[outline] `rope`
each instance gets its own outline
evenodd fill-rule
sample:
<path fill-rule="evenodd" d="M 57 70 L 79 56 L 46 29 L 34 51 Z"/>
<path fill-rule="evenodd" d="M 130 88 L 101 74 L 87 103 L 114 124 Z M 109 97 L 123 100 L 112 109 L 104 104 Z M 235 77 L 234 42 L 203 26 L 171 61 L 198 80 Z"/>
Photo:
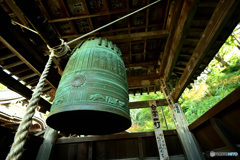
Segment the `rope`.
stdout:
<path fill-rule="evenodd" d="M 27 107 L 26 112 L 22 121 L 19 126 L 15 135 L 13 144 L 12 145 L 9 153 L 6 159 L 7 160 L 18 160 L 22 156 L 24 149 L 24 145 L 26 141 L 29 132 L 29 128 L 32 123 L 32 117 L 34 116 L 36 107 L 37 107 L 38 102 L 40 99 L 41 92 L 44 86 L 46 78 L 48 74 L 52 61 L 54 54 L 54 50 L 52 50 L 47 63 L 38 83 L 35 90 L 32 95 L 32 97 L 29 101 L 29 103 Z"/>
<path fill-rule="evenodd" d="M 50 53 L 53 52 L 54 52 L 54 53 L 56 57 L 60 57 L 64 56 L 67 52 L 71 50 L 67 43 L 63 41 L 65 40 L 61 39 L 60 38 L 61 44 L 52 48 L 50 48 L 47 44 L 48 50 L 49 48 Z M 14 25 L 18 25 L 30 31 L 39 35 L 38 32 L 32 29 L 17 22 L 13 20 L 11 20 L 12 24 Z"/>
<path fill-rule="evenodd" d="M 6 160 L 19 160 L 22 155 L 24 150 L 24 146 L 29 132 L 29 128 L 32 123 L 32 117 L 34 116 L 36 107 L 37 107 L 38 102 L 40 99 L 41 92 L 44 86 L 46 78 L 48 74 L 54 55 L 54 53 L 56 57 L 60 57 L 67 53 L 70 49 L 68 45 L 93 33 L 113 24 L 136 13 L 157 3 L 161 1 L 162 0 L 158 0 L 148 5 L 133 12 L 122 17 L 92 31 L 75 39 L 66 43 L 61 38 L 61 44 L 52 48 L 48 47 L 50 51 L 50 55 L 47 63 L 37 85 L 35 90 L 32 95 L 32 97 L 29 101 L 26 112 L 23 119 L 20 124 L 15 135 L 13 144 L 12 145 L 9 153 L 7 157 L 6 156 Z M 12 24 L 16 25 L 17 24 L 33 32 L 38 34 L 37 32 L 31 29 L 12 20 Z"/>
<path fill-rule="evenodd" d="M 21 24 L 13 20 L 11 20 L 12 24 L 14 25 L 18 25 L 34 33 L 38 34 L 38 32 L 32 29 Z"/>
<path fill-rule="evenodd" d="M 161 1 L 162 0 L 158 0 L 141 8 L 128 14 L 124 16 L 119 18 L 119 19 L 113 21 L 105 25 L 94 30 L 83 35 L 68 42 L 66 43 L 69 44 L 70 44 L 83 38 L 102 29 L 115 23 L 134 14 L 153 5 Z"/>
<path fill-rule="evenodd" d="M 85 37 L 100 30 L 113 24 L 117 22 L 134 14 L 151 6 L 161 1 L 162 0 L 158 0 L 141 8 L 128 14 L 113 21 L 105 25 L 94 30 L 83 35 L 72 40 L 68 42 L 64 42 L 61 38 L 62 44 L 57 46 L 53 48 L 52 49 L 56 50 L 55 51 L 55 55 L 56 57 L 60 57 L 66 54 L 70 49 L 70 47 L 68 45 Z M 24 28 L 29 30 L 37 34 L 39 33 L 37 32 L 36 31 L 29 28 L 13 20 L 12 19 L 12 24 L 15 25 L 17 24 Z M 57 50 L 61 50 L 64 52 L 62 53 L 59 51 Z M 51 49 L 50 47 L 48 46 L 49 49 Z M 61 47 L 63 48 L 60 48 Z"/>
<path fill-rule="evenodd" d="M 56 46 L 52 48 L 47 45 L 48 48 L 51 54 L 53 52 L 56 57 L 60 57 L 64 56 L 67 52 L 71 50 L 67 43 L 63 41 L 65 40 L 61 39 L 59 40 L 61 40 L 61 44 Z"/>

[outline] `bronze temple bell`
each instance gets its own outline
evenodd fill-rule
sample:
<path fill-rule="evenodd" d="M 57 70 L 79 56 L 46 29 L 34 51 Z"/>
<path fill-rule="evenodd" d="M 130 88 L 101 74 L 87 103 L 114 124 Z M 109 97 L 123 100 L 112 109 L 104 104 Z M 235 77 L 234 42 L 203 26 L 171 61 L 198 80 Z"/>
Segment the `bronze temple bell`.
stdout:
<path fill-rule="evenodd" d="M 84 134 L 93 135 L 110 134 L 123 131 L 127 129 L 131 126 L 131 122 L 129 112 L 129 105 L 128 86 L 126 72 L 119 48 L 110 41 L 100 38 L 91 38 L 83 43 L 79 44 L 74 50 L 66 66 L 59 84 L 53 104 L 51 108 L 49 116 L 46 121 L 49 126 L 59 131 L 75 134 Z"/>

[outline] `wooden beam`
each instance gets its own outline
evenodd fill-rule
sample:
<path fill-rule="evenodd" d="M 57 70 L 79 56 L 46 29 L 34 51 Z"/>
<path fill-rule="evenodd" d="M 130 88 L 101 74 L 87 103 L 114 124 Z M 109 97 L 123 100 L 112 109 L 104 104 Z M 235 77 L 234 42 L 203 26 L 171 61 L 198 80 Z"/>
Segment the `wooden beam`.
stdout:
<path fill-rule="evenodd" d="M 1 83 L 6 86 L 10 89 L 28 99 L 30 99 L 32 95 L 33 92 L 28 88 L 3 71 L 1 67 L 0 69 L 0 83 Z M 41 98 L 38 104 L 43 108 L 49 111 L 50 110 L 51 104 L 45 100 Z"/>
<path fill-rule="evenodd" d="M 168 36 L 169 32 L 166 30 L 162 30 L 158 31 L 154 31 L 144 32 L 128 34 L 123 35 L 109 36 L 103 37 L 105 38 L 112 41 L 117 42 L 122 41 L 126 42 L 124 41 L 131 41 L 142 40 L 150 38 L 152 39 L 157 38 L 166 38 Z"/>
<path fill-rule="evenodd" d="M 174 1 L 170 2 L 171 3 L 169 8 L 169 12 L 167 13 L 166 14 L 167 17 L 166 22 L 166 27 L 164 27 L 168 30 L 170 30 L 171 23 L 173 18 L 174 10 L 176 6 L 175 7 L 175 3 L 177 2 Z M 169 3 L 169 1 L 167 2 Z"/>
<path fill-rule="evenodd" d="M 221 0 L 218 5 L 213 14 L 201 38 L 192 55 L 190 60 L 187 65 L 186 69 L 180 79 L 177 85 L 176 86 L 172 96 L 175 101 L 177 101 L 180 96 L 191 79 L 195 72 L 203 61 L 207 53 L 220 34 L 227 22 L 227 21 L 233 13 L 238 5 L 240 1 L 238 0 L 231 0 L 227 1 Z"/>
<path fill-rule="evenodd" d="M 47 61 L 45 57 L 37 52 L 36 51 L 30 44 L 28 40 L 23 37 L 25 37 L 22 33 L 22 32 L 19 28 L 12 25 L 8 15 L 7 16 L 1 8 L 0 11 L 0 15 L 1 17 L 4 22 L 0 27 L 0 41 L 13 53 L 19 58 L 30 68 L 36 73 L 40 76 L 42 72 Z M 60 80 L 60 76 L 57 72 L 53 67 L 51 67 L 49 72 L 49 76 L 47 78 L 46 82 L 50 85 L 55 89 L 56 89 Z"/>
<path fill-rule="evenodd" d="M 43 92 L 45 92 L 53 88 L 50 86 L 45 86 L 42 91 Z"/>
<path fill-rule="evenodd" d="M 174 33 L 173 39 L 171 42 L 172 46 L 171 44 L 170 49 L 166 49 L 166 53 L 164 48 L 164 54 L 167 54 L 168 56 L 167 62 L 165 66 L 163 66 L 165 69 L 163 75 L 164 73 L 164 79 L 168 81 L 170 76 L 171 76 L 173 68 L 175 65 L 177 61 L 178 56 L 182 47 L 184 41 L 186 37 L 186 34 L 190 26 L 192 20 L 195 14 L 198 5 L 198 1 L 200 0 L 185 0 L 183 4 L 181 12 L 178 20 L 177 27 Z"/>
<path fill-rule="evenodd" d="M 138 83 L 137 84 L 131 83 L 133 84 L 129 83 L 131 84 L 127 84 L 131 86 L 128 86 L 128 89 L 131 90 L 132 89 L 133 90 L 142 88 L 146 88 L 153 87 L 155 90 L 158 85 L 159 87 L 159 85 L 156 81 L 156 85 L 155 82 L 151 83 L 148 83 L 151 85 Z M 154 93 L 157 93 L 155 91 L 154 89 Z"/>
<path fill-rule="evenodd" d="M 152 74 L 148 75 L 134 76 L 128 77 L 128 88 L 131 89 L 136 88 L 140 88 L 152 86 L 159 85 L 158 80 L 159 82 L 159 76 L 160 78 L 159 74 Z"/>
<path fill-rule="evenodd" d="M 131 63 L 125 64 L 125 67 L 128 68 L 132 68 L 141 66 L 146 67 L 150 65 L 157 65 L 157 61 L 153 62 L 155 61 L 150 61 L 152 62 L 145 62 L 135 63 Z"/>
<path fill-rule="evenodd" d="M 161 38 L 166 38 L 168 36 L 169 32 L 166 30 L 162 30 L 158 31 L 154 31 L 144 32 L 128 34 L 122 35 L 106 36 L 103 35 L 103 38 L 110 40 L 114 42 L 118 42 L 135 41 L 148 39 Z M 80 42 L 78 41 L 71 43 L 70 47 L 75 46 Z"/>
<path fill-rule="evenodd" d="M 144 153 L 143 148 L 143 141 L 141 137 L 138 137 L 138 145 L 139 157 L 138 155 L 139 160 L 144 160 L 144 156 L 143 151 Z"/>
<path fill-rule="evenodd" d="M 88 142 L 88 160 L 93 160 L 93 153 L 94 155 L 93 151 L 94 145 L 93 147 L 93 142 Z"/>
<path fill-rule="evenodd" d="M 160 86 L 166 100 L 167 100 L 169 109 L 177 131 L 178 132 L 178 136 L 185 152 L 186 156 L 187 159 L 202 160 L 204 160 L 205 159 L 193 135 L 190 131 L 188 127 L 188 123 L 185 116 L 184 112 L 183 112 L 181 107 L 180 104 L 175 102 L 172 97 L 169 90 L 169 85 L 165 82 L 164 78 L 161 78 L 160 81 Z"/>
<path fill-rule="evenodd" d="M 25 69 L 18 70 L 10 73 L 10 75 L 15 75 L 28 71 L 32 69 L 29 68 L 23 68 Z M 27 67 L 27 66 L 26 65 L 26 67 Z"/>
<path fill-rule="evenodd" d="M 41 58 L 41 61 L 38 56 L 36 57 L 33 55 L 38 55 L 34 49 L 30 49 L 30 46 L 27 46 L 28 44 L 26 43 L 23 45 L 28 47 L 27 51 L 23 46 L 21 47 L 17 47 L 17 46 L 21 45 L 22 41 L 24 44 L 24 40 L 20 37 L 17 38 L 22 39 L 22 40 L 17 41 L 14 35 L 11 39 L 5 38 L 4 39 L 1 35 L 0 40 L 1 42 L 5 44 L 8 48 L 10 50 L 17 55 L 17 57 L 23 60 L 18 63 L 22 64 L 24 63 L 36 73 L 40 76 L 42 71 L 43 71 L 45 65 L 45 61 Z M 54 70 L 52 66 L 49 73 L 50 76 L 48 76 L 46 81 L 55 89 L 56 89 L 60 80 L 60 75 L 55 71 Z M 10 68 L 7 66 L 2 67 L 5 69 Z M 8 34 L 9 38 L 11 37 L 10 33 L 9 35 Z M 30 52 L 32 54 L 27 54 Z M 12 30 L 12 31 L 16 33 L 16 32 Z M 16 48 L 15 46 L 16 45 Z"/>
<path fill-rule="evenodd" d="M 26 19 L 23 15 L 19 8 L 16 6 L 12 0 L 8 1 L 5 1 L 7 4 L 18 18 L 21 22 L 23 25 L 28 26 L 28 23 Z"/>
<path fill-rule="evenodd" d="M 130 102 L 129 104 L 129 108 L 132 109 L 144 108 L 148 108 L 149 106 L 149 101 L 138 101 L 136 102 Z M 168 104 L 166 100 L 167 99 L 158 99 L 160 100 L 156 100 L 156 105 L 159 106 L 167 106 Z"/>
<path fill-rule="evenodd" d="M 0 60 L 3 60 L 11 58 L 17 56 L 15 54 L 11 53 L 8 54 L 0 56 Z"/>
<path fill-rule="evenodd" d="M 113 11 L 109 11 L 104 13 L 98 14 L 90 14 L 78 16 L 72 17 L 61 18 L 49 20 L 49 23 L 52 23 L 66 21 L 75 20 L 89 18 L 103 16 L 114 14 L 124 13 L 134 11 L 134 9 L 127 10 L 125 9 L 123 10 Z"/>
<path fill-rule="evenodd" d="M 17 80 L 20 81 L 25 80 L 32 77 L 37 76 L 37 73 L 31 73 L 33 74 L 29 74 L 21 77 Z"/>
<path fill-rule="evenodd" d="M 2 66 L 3 69 L 7 69 L 18 66 L 22 64 L 24 64 L 24 62 L 22 61 L 18 61 L 16 62 L 15 62 L 5 65 Z"/>
<path fill-rule="evenodd" d="M 219 113 L 223 111 L 230 106 L 240 100 L 240 87 L 239 87 L 236 89 L 223 99 L 215 105 L 204 114 L 201 116 L 190 125 L 189 124 L 189 128 L 191 131 L 193 130 L 199 126 L 213 117 Z"/>
<path fill-rule="evenodd" d="M 125 27 L 126 28 L 121 28 L 105 31 L 96 32 L 92 34 L 91 35 L 91 36 L 95 36 L 101 34 L 101 36 L 105 36 L 103 35 L 111 33 L 122 31 L 126 31 L 131 30 L 129 31 L 134 30 L 141 29 L 145 29 L 145 26 L 132 26 L 131 28 Z M 63 39 L 72 38 L 76 38 L 81 36 L 85 34 L 69 34 L 71 35 L 65 35 L 60 37 Z M 148 25 L 148 27 L 157 27 L 160 25 L 158 24 L 150 24 L 152 25 Z M 130 34 L 129 32 L 128 34 Z"/>
<path fill-rule="evenodd" d="M 238 152 L 240 151 L 237 146 L 236 140 L 234 138 L 233 134 L 221 120 L 217 118 L 211 118 L 210 121 L 214 129 L 218 134 L 224 142 L 228 148 L 229 148 L 233 151 Z M 238 157 L 238 160 L 240 159 L 240 157 Z"/>
<path fill-rule="evenodd" d="M 160 75 L 158 74 L 150 74 L 148 75 L 143 75 L 131 76 L 127 77 L 128 81 L 128 82 L 138 80 L 138 81 L 143 80 L 155 80 L 160 78 Z"/>
<path fill-rule="evenodd" d="M 174 11 L 172 18 L 170 27 L 169 31 L 169 35 L 166 42 L 164 50 L 164 52 L 163 56 L 161 60 L 160 70 L 159 71 L 161 76 L 163 76 L 165 67 L 166 67 L 168 56 L 169 51 L 170 51 L 174 35 L 174 32 L 177 27 L 177 24 L 178 20 L 181 10 L 183 2 L 182 0 L 177 0 L 175 4 Z M 160 59 L 160 55 L 161 55 L 160 53 L 159 57 Z"/>
<path fill-rule="evenodd" d="M 131 139 L 141 137 L 152 137 L 154 136 L 154 132 L 142 132 L 140 133 L 134 133 L 128 134 L 130 133 L 116 134 L 109 135 L 93 136 L 81 137 L 65 138 L 61 138 L 57 140 L 56 144 L 72 144 L 77 143 L 90 142 L 95 141 L 112 140 L 127 139 Z M 170 136 L 177 135 L 176 130 L 165 130 L 163 131 L 165 136 Z"/>
<path fill-rule="evenodd" d="M 44 140 L 41 146 L 40 147 L 39 151 L 37 155 L 36 160 L 49 160 L 53 158 L 52 156 L 53 154 L 55 143 L 58 137 L 58 131 L 55 130 L 49 127 L 47 127 L 47 128 L 44 135 Z"/>

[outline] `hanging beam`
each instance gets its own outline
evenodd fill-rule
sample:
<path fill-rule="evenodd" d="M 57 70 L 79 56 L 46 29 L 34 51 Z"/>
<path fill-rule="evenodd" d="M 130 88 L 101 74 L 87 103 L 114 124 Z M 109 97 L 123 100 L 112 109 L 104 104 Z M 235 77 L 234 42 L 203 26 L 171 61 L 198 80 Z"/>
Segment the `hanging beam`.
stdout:
<path fill-rule="evenodd" d="M 177 26 L 174 33 L 173 38 L 171 41 L 167 41 L 167 44 L 165 48 L 164 51 L 164 55 L 168 55 L 168 57 L 164 56 L 165 58 L 163 63 L 165 63 L 165 64 L 161 66 L 160 71 L 161 71 L 160 74 L 162 74 L 167 82 L 172 73 L 172 71 L 177 61 L 178 56 L 182 47 L 184 41 L 186 37 L 186 34 L 189 28 L 195 14 L 199 1 L 200 0 L 185 0 L 183 4 L 181 12 L 176 26 Z M 172 43 L 170 44 L 168 44 L 168 43 Z"/>
<path fill-rule="evenodd" d="M 149 101 L 138 101 L 136 102 L 130 102 L 129 104 L 129 108 L 132 109 L 144 108 L 148 108 L 149 106 Z M 166 100 L 167 99 L 158 99 L 160 100 L 155 100 L 157 106 L 167 106 L 168 104 Z"/>
<path fill-rule="evenodd" d="M 3 71 L 1 67 L 0 70 L 0 83 L 1 83 L 6 86 L 10 89 L 28 99 L 30 99 L 32 95 L 33 92 L 28 88 L 12 77 Z M 45 100 L 41 98 L 40 97 L 39 106 L 40 106 L 46 110 L 50 111 L 51 104 Z"/>
<path fill-rule="evenodd" d="M 226 0 L 221 0 L 218 4 L 206 28 L 202 35 L 202 36 L 197 45 L 192 55 L 190 60 L 187 65 L 177 85 L 176 86 L 172 96 L 176 102 L 186 87 L 193 76 L 195 72 L 203 61 L 206 55 L 220 34 L 230 17 L 236 9 L 237 5 L 238 7 L 240 2 L 239 0 L 232 0 L 224 1 Z"/>
<path fill-rule="evenodd" d="M 152 119 L 154 127 L 155 135 L 155 136 L 157 143 L 159 154 L 160 160 L 169 160 L 169 157 L 167 148 L 163 132 L 160 121 L 159 116 L 157 109 L 157 106 L 156 101 L 149 101 L 149 106 L 151 110 Z"/>

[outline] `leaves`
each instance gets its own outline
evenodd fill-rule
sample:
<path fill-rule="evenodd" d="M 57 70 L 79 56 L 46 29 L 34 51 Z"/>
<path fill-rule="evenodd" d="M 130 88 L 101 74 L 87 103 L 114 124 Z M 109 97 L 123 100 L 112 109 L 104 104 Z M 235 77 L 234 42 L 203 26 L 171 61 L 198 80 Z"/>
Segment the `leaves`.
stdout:
<path fill-rule="evenodd" d="M 211 61 L 204 71 L 193 84 L 193 88 L 191 89 L 186 88 L 179 100 L 183 111 L 189 124 L 193 122 L 235 89 L 240 86 L 240 50 L 237 48 L 240 48 L 240 44 L 238 44 L 240 37 L 240 25 L 238 25 L 237 29 L 235 29 L 232 35 L 235 35 L 229 37 L 219 51 L 218 56 L 229 64 L 229 66 L 225 66 L 221 63 L 215 59 Z M 135 111 L 131 111 L 131 115 L 133 124 L 133 126 L 128 130 L 132 132 L 153 131 L 153 123 L 151 117 L 150 108 L 146 108 L 142 109 L 139 109 Z M 135 101 L 144 100 L 151 100 L 162 99 L 165 97 L 158 91 L 157 94 L 151 93 L 149 95 L 145 94 L 142 95 L 130 96 L 130 100 L 137 100 Z M 173 120 L 167 106 L 163 107 L 168 129 L 174 129 L 175 127 Z M 161 124 L 163 129 L 166 129 L 166 127 L 160 106 L 158 109 Z"/>

